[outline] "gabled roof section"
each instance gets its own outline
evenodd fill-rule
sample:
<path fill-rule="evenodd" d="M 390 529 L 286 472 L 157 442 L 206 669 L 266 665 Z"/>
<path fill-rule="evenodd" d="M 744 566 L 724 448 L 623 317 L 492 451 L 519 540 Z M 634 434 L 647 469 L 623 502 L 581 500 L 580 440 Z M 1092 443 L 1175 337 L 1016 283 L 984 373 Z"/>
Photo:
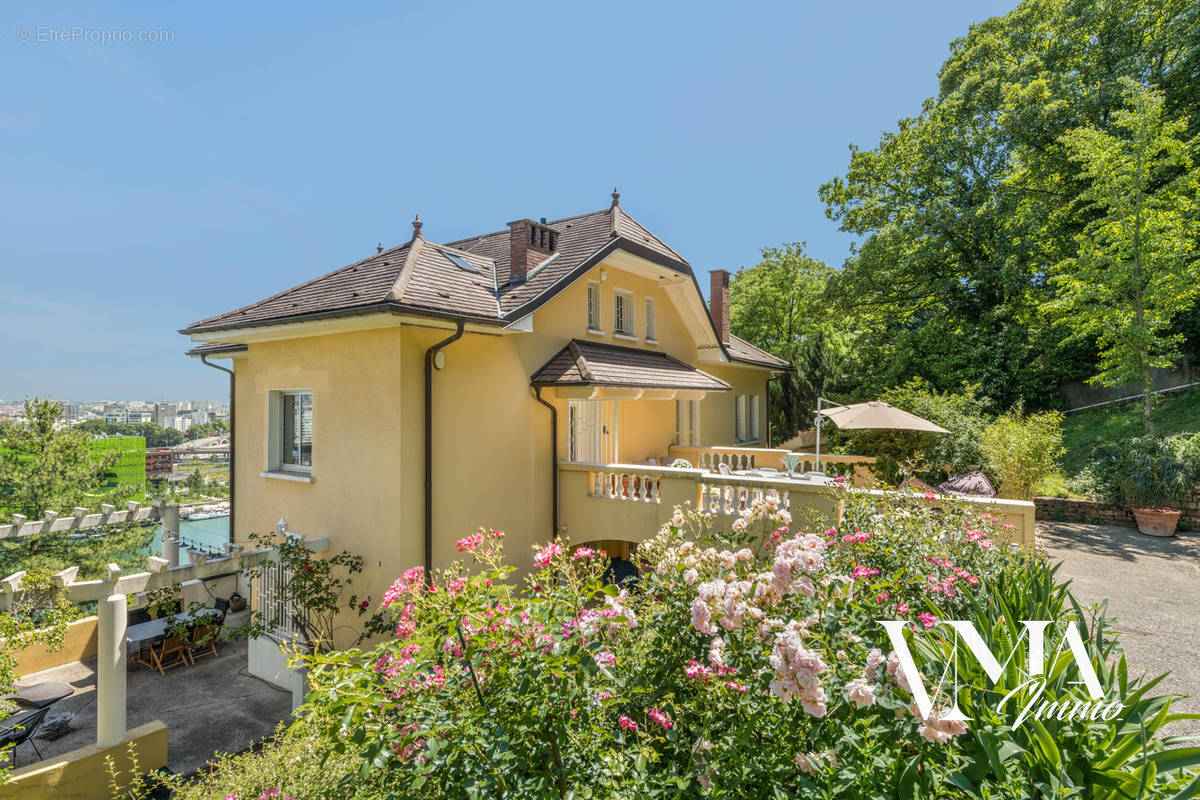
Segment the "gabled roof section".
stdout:
<path fill-rule="evenodd" d="M 506 230 L 441 244 L 426 241 L 421 233 L 421 222 L 415 221 L 412 241 L 379 253 L 252 304 L 194 322 L 182 332 L 192 334 L 377 312 L 400 312 L 462 318 L 482 324 L 507 325 L 531 313 L 588 270 L 619 249 L 696 281 L 687 261 L 622 209 L 616 191 L 610 208 L 544 223 L 558 232 L 556 253 L 528 271 L 523 282 L 510 284 L 510 231 Z"/>
<path fill-rule="evenodd" d="M 728 383 L 665 354 L 638 349 L 578 340 L 572 340 L 531 376 L 531 384 L 535 386 L 597 386 L 712 391 L 724 391 L 732 388 Z"/>
<path fill-rule="evenodd" d="M 729 342 L 725 344 L 726 351 L 732 361 L 740 362 L 782 370 L 792 370 L 790 363 L 731 334 Z"/>

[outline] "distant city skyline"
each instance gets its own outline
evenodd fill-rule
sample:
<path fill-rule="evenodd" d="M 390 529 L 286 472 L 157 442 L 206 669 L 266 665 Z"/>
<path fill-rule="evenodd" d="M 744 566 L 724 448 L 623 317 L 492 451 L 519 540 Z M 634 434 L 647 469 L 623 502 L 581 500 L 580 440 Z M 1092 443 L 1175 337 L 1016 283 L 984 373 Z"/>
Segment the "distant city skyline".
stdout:
<path fill-rule="evenodd" d="M 0 8 L 0 70 L 12 76 L 0 115 L 0 171 L 9 190 L 0 197 L 0 343 L 0 379 L 0 395 L 82 397 L 216 396 L 228 378 L 183 355 L 190 343 L 176 332 L 194 320 L 242 306 L 408 239 L 414 212 L 435 242 L 495 229 L 518 217 L 565 216 L 604 208 L 615 184 L 627 210 L 690 260 L 697 272 L 755 264 L 761 247 L 807 239 L 812 255 L 841 266 L 853 241 L 826 218 L 816 188 L 845 170 L 851 142 L 868 149 L 936 92 L 937 69 L 970 24 L 1011 9 L 1013 1 L 845 4 L 766 3 L 734 10 L 728 4 L 650 5 L 620 0 L 603 6 L 483 4 L 368 3 L 284 13 L 272 6 L 247 5 L 232 18 L 199 5 L 113 2 L 67 8 L 20 1 Z M 172 32 L 151 42 L 40 41 L 15 34 L 43 28 Z M 397 31 L 454 33 L 397 36 Z"/>

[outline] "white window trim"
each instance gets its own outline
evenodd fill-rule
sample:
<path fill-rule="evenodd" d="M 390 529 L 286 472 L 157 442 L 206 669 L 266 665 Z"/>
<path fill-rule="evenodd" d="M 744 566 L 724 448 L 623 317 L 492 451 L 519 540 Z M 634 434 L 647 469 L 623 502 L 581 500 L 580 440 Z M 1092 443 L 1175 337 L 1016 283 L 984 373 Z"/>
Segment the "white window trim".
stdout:
<path fill-rule="evenodd" d="M 595 321 L 598 325 L 602 325 L 603 316 L 602 309 L 602 285 L 599 281 L 589 280 L 587 284 L 587 307 L 585 311 L 586 319 L 587 332 L 591 334 L 603 335 L 604 331 L 602 327 L 592 327 L 591 302 L 592 291 L 595 291 L 596 308 Z"/>
<path fill-rule="evenodd" d="M 312 396 L 311 406 L 314 422 L 316 417 L 316 394 L 311 388 L 281 388 L 267 391 L 267 417 L 268 421 L 266 463 L 267 467 L 260 476 L 309 483 L 313 482 L 312 474 L 313 470 L 312 466 L 294 465 L 282 463 L 282 434 L 281 401 L 284 396 L 303 393 Z M 315 437 L 312 445 L 315 453 Z"/>
<path fill-rule="evenodd" d="M 636 296 L 634 292 L 619 288 L 613 288 L 614 299 L 613 304 L 613 334 L 615 338 L 622 338 L 633 341 L 637 341 L 636 328 Z M 625 306 L 628 317 L 625 329 L 618 328 L 617 319 L 618 296 L 626 301 Z"/>

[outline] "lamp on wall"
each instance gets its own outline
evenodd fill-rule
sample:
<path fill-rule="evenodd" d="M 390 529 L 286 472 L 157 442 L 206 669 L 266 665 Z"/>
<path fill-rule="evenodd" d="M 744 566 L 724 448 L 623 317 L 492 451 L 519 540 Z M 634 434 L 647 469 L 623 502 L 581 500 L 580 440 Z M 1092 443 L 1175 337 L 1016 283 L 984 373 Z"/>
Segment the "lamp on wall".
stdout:
<path fill-rule="evenodd" d="M 602 283 L 606 281 L 606 270 L 602 269 L 599 272 L 599 279 Z"/>

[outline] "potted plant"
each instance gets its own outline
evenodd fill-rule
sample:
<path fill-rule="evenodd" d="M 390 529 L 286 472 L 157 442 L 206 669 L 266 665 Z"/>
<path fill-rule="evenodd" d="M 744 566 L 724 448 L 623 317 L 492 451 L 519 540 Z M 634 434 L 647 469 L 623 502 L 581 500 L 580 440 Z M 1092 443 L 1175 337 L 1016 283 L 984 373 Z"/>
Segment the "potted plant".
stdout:
<path fill-rule="evenodd" d="M 1178 450 L 1162 440 L 1143 437 L 1131 441 L 1116 458 L 1111 471 L 1113 488 L 1123 504 L 1131 509 L 1141 533 L 1154 536 L 1170 536 L 1174 534 L 1181 511 L 1164 505 L 1169 502 L 1182 500 L 1194 491 L 1197 477 L 1195 469 Z"/>

